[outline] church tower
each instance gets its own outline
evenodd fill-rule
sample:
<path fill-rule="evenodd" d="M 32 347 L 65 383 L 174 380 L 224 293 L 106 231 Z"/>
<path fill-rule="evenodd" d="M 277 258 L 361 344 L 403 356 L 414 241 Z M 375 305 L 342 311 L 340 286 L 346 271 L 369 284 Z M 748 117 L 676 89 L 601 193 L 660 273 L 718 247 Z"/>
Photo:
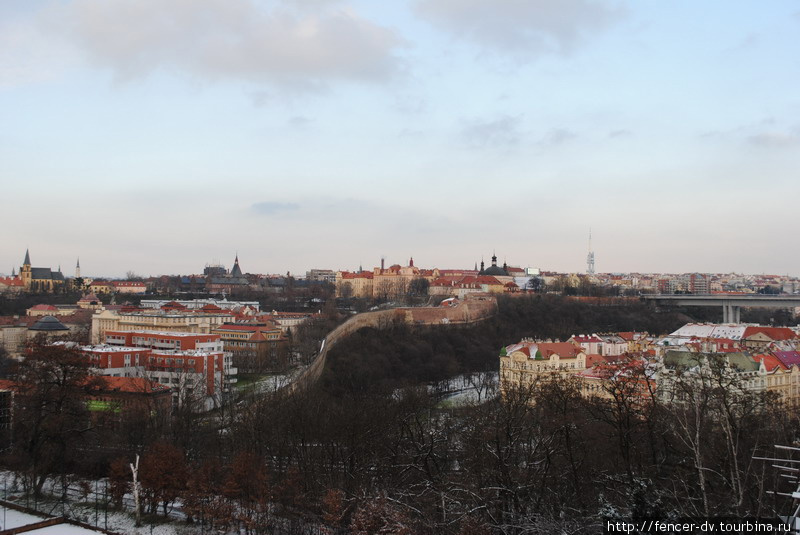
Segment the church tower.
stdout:
<path fill-rule="evenodd" d="M 28 249 L 27 248 L 23 264 L 20 269 L 20 278 L 22 279 L 25 290 L 29 290 L 31 286 L 32 280 L 32 271 L 30 258 Z"/>
<path fill-rule="evenodd" d="M 238 254 L 237 252 L 235 259 L 234 265 L 231 271 L 231 277 L 240 277 L 242 276 L 242 272 L 240 267 L 239 265 Z"/>
<path fill-rule="evenodd" d="M 77 260 L 75 272 L 75 277 L 76 279 L 81 278 L 81 275 L 79 257 Z"/>

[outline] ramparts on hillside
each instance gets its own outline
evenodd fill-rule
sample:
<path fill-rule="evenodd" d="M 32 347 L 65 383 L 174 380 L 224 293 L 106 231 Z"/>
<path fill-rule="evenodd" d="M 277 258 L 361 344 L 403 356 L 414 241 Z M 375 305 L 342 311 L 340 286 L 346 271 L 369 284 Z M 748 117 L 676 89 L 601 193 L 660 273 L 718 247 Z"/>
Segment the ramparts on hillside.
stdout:
<path fill-rule="evenodd" d="M 399 322 L 415 325 L 452 325 L 473 323 L 487 319 L 497 313 L 497 302 L 494 296 L 483 295 L 479 296 L 470 296 L 452 306 L 428 307 L 409 307 L 367 312 L 355 315 L 337 327 L 326 336 L 315 360 L 288 387 L 292 391 L 315 383 L 320 377 L 324 369 L 327 354 L 330 348 L 351 334 L 365 327 L 384 329 Z"/>

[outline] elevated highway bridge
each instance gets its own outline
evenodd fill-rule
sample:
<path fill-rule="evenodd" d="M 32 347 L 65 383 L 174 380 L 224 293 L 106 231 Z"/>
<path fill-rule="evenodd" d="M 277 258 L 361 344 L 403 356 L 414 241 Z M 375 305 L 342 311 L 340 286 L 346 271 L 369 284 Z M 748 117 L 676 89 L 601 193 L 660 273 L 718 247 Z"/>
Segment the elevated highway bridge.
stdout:
<path fill-rule="evenodd" d="M 800 295 L 772 295 L 754 294 L 742 295 L 720 294 L 687 295 L 681 294 L 643 295 L 642 300 L 659 305 L 700 306 L 723 306 L 723 323 L 740 323 L 740 312 L 741 308 L 757 307 L 762 308 L 789 308 L 800 307 Z"/>

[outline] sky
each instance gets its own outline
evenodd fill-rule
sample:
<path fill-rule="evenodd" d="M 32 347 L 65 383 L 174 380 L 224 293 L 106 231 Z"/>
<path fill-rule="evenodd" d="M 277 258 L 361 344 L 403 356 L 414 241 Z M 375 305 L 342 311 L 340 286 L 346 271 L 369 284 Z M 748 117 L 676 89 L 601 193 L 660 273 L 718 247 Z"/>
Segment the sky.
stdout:
<path fill-rule="evenodd" d="M 732 272 L 800 275 L 797 216 L 800 187 L 800 5 L 797 1 L 432 0 L 6 0 L 0 3 L 0 274 L 18 269 L 28 248 L 34 266 L 61 268 L 70 276 L 79 257 L 84 277 L 201 273 L 205 265 L 220 262 L 230 268 L 236 254 L 245 273 L 303 273 L 310 268 L 355 269 L 386 263 L 445 268 L 470 268 L 495 254 L 510 265 L 571 272 L 585 272 L 590 233 L 598 272 Z"/>

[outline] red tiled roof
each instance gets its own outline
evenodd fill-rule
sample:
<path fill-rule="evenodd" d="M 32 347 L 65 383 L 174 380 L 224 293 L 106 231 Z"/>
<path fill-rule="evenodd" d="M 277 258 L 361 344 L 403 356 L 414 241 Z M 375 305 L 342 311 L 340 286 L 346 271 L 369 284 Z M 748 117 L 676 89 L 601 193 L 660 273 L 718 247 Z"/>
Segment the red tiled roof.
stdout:
<path fill-rule="evenodd" d="M 21 278 L 15 277 L 0 277 L 0 284 L 7 286 L 18 287 L 23 287 L 24 284 Z"/>
<path fill-rule="evenodd" d="M 58 308 L 52 305 L 46 304 L 37 304 L 30 308 L 30 310 L 38 311 L 42 310 L 49 311 L 56 311 L 59 309 Z"/>
<path fill-rule="evenodd" d="M 371 272 L 364 271 L 359 273 L 347 272 L 342 272 L 342 279 L 356 279 L 360 278 L 369 279 L 373 279 L 375 275 Z"/>
<path fill-rule="evenodd" d="M 148 393 L 169 391 L 169 387 L 140 377 L 121 377 L 99 376 L 95 378 L 95 384 L 100 391 L 113 391 L 131 393 Z"/>
<path fill-rule="evenodd" d="M 763 354 L 761 355 L 753 355 L 752 357 L 758 364 L 763 359 L 767 371 L 771 372 L 777 368 L 784 369 L 788 369 L 780 359 L 774 355 L 770 354 Z"/>
<path fill-rule="evenodd" d="M 543 358 L 547 359 L 553 354 L 557 354 L 562 358 L 575 358 L 578 354 L 582 352 L 583 349 L 568 342 L 552 342 L 550 343 L 542 343 L 538 344 L 541 353 Z"/>
<path fill-rule="evenodd" d="M 572 340 L 578 343 L 600 343 L 603 341 L 596 336 L 578 335 L 577 336 L 573 335 Z"/>
<path fill-rule="evenodd" d="M 619 332 L 617 333 L 620 338 L 622 338 L 627 341 L 631 341 L 634 340 L 634 333 L 632 332 Z"/>
<path fill-rule="evenodd" d="M 742 337 L 742 338 L 746 339 L 759 333 L 763 333 L 772 340 L 775 341 L 791 340 L 797 338 L 795 334 L 791 329 L 783 327 L 751 326 L 746 328 Z"/>
<path fill-rule="evenodd" d="M 598 354 L 586 354 L 586 365 L 588 369 L 594 366 L 605 362 L 602 356 Z"/>
<path fill-rule="evenodd" d="M 476 277 L 476 281 L 481 284 L 494 285 L 503 285 L 500 281 L 493 276 L 487 275 L 481 275 Z"/>

